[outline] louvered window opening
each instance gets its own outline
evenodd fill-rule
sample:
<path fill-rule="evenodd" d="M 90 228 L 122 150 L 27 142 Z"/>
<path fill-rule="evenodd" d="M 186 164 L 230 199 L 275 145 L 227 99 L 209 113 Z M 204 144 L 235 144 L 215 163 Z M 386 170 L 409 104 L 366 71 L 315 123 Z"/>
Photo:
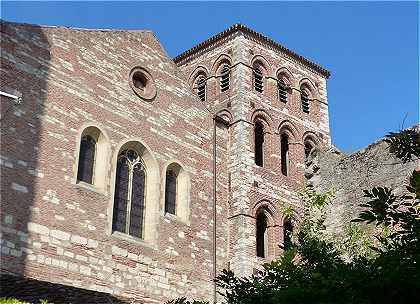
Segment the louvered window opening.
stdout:
<path fill-rule="evenodd" d="M 198 97 L 199 97 L 201 101 L 205 101 L 206 97 L 206 81 L 204 77 L 200 77 L 200 78 L 197 83 L 197 91 Z"/>
<path fill-rule="evenodd" d="M 263 75 L 261 71 L 258 67 L 255 67 L 253 72 L 254 80 L 254 88 L 257 92 L 262 93 L 263 91 Z"/>
<path fill-rule="evenodd" d="M 257 257 L 261 257 L 264 258 L 266 257 L 267 237 L 267 219 L 264 213 L 260 212 L 257 216 L 256 223 L 256 253 Z"/>
<path fill-rule="evenodd" d="M 137 152 L 133 150 L 126 150 L 119 154 L 117 165 L 116 179 L 114 200 L 113 223 L 113 231 L 117 231 L 141 238 L 143 237 L 144 208 L 145 196 L 145 177 L 146 179 L 145 169 Z"/>
<path fill-rule="evenodd" d="M 230 67 L 228 66 L 224 66 L 221 71 L 221 78 L 220 82 L 221 92 L 225 92 L 225 91 L 229 90 L 230 84 Z"/>
<path fill-rule="evenodd" d="M 91 136 L 87 135 L 82 137 L 80 145 L 79 159 L 77 179 L 78 181 L 82 181 L 89 184 L 93 184 L 93 175 L 95 159 L 96 147 L 96 142 Z"/>
<path fill-rule="evenodd" d="M 278 92 L 280 101 L 284 103 L 287 103 L 287 97 L 288 99 L 287 92 L 287 87 L 283 80 L 279 80 L 278 83 Z"/>
<path fill-rule="evenodd" d="M 302 93 L 301 91 L 301 101 L 302 111 L 305 113 L 309 113 L 309 97 L 307 93 L 303 91 Z"/>
<path fill-rule="evenodd" d="M 284 176 L 287 176 L 289 172 L 289 164 L 288 166 L 289 158 L 289 139 L 287 134 L 282 134 L 281 137 L 281 162 L 281 171 Z"/>
<path fill-rule="evenodd" d="M 257 121 L 255 124 L 254 133 L 254 146 L 255 160 L 255 164 L 258 166 L 263 167 L 263 160 L 264 154 L 263 156 L 264 144 L 264 130 L 263 126 L 261 122 Z"/>
<path fill-rule="evenodd" d="M 172 170 L 167 170 L 166 177 L 165 198 L 165 213 L 176 214 L 176 201 L 177 181 L 177 177 L 176 173 Z"/>

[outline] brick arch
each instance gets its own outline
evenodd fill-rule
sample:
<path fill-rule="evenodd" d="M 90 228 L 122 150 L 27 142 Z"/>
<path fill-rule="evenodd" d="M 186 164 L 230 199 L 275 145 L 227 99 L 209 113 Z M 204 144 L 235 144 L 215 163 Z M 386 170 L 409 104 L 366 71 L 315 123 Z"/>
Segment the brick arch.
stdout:
<path fill-rule="evenodd" d="M 294 124 L 289 120 L 285 120 L 281 122 L 278 127 L 278 132 L 281 136 L 281 134 L 286 132 L 289 136 L 289 137 L 294 139 L 295 141 L 297 137 L 298 139 L 298 130 Z"/>
<path fill-rule="evenodd" d="M 265 70 L 265 76 L 269 76 L 272 74 L 272 70 L 271 66 L 264 56 L 260 55 L 255 55 L 251 60 L 250 64 L 252 68 L 253 68 L 255 64 L 259 63 Z"/>
<path fill-rule="evenodd" d="M 223 109 L 219 110 L 216 114 L 216 115 L 221 117 L 227 121 L 229 122 L 229 124 L 233 122 L 233 116 L 232 112 L 228 109 Z"/>
<path fill-rule="evenodd" d="M 256 109 L 251 115 L 249 120 L 253 123 L 254 123 L 259 120 L 260 121 L 262 121 L 265 128 L 266 126 L 267 130 L 267 131 L 272 132 L 273 120 L 271 116 L 266 110 L 262 109 Z"/>
<path fill-rule="evenodd" d="M 307 140 L 308 140 L 312 141 L 317 147 L 319 145 L 321 141 L 315 133 L 311 131 L 308 131 L 304 133 L 302 137 L 302 141 L 303 143 Z"/>
<path fill-rule="evenodd" d="M 271 226 L 275 225 L 275 219 L 277 214 L 277 210 L 272 202 L 266 199 L 262 199 L 254 204 L 250 211 L 250 216 L 255 217 L 256 219 L 257 214 L 263 209 L 266 213 L 267 218 L 269 221 Z"/>
<path fill-rule="evenodd" d="M 309 98 L 312 99 L 318 98 L 318 93 L 316 87 L 312 81 L 308 78 L 304 78 L 299 81 L 299 89 L 304 88 L 305 88 L 308 90 L 309 94 Z"/>
<path fill-rule="evenodd" d="M 276 78 L 279 79 L 281 77 L 286 79 L 285 83 L 290 86 L 294 86 L 296 81 L 295 77 L 293 75 L 290 70 L 286 67 L 280 67 L 276 72 Z"/>
<path fill-rule="evenodd" d="M 200 75 L 204 75 L 207 78 L 209 74 L 208 70 L 205 66 L 199 65 L 191 72 L 188 79 L 188 83 L 192 86 L 193 86 L 195 81 Z"/>
<path fill-rule="evenodd" d="M 232 58 L 227 54 L 223 54 L 225 53 L 221 54 L 220 54 L 216 60 L 215 60 L 211 69 L 212 73 L 212 74 L 217 76 L 217 74 L 219 70 L 222 65 L 227 63 L 230 66 L 232 66 Z"/>

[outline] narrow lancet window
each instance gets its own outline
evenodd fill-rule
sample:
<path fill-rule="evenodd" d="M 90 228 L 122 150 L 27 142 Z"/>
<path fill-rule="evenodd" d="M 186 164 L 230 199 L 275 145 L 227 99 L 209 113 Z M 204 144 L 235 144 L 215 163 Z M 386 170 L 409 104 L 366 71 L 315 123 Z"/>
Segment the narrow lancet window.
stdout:
<path fill-rule="evenodd" d="M 226 63 L 221 70 L 221 74 L 220 83 L 221 92 L 225 92 L 225 91 L 229 90 L 230 86 L 230 68 Z"/>
<path fill-rule="evenodd" d="M 258 166 L 263 167 L 264 151 L 264 129 L 263 125 L 260 121 L 256 121 L 258 122 L 255 122 L 254 133 L 254 142 L 255 164 Z"/>
<path fill-rule="evenodd" d="M 306 141 L 308 142 L 305 142 L 304 146 L 305 152 L 305 160 L 307 160 L 314 147 L 313 146 L 310 142 Z"/>
<path fill-rule="evenodd" d="M 281 148 L 281 171 L 284 176 L 286 176 L 288 175 L 289 167 L 289 138 L 287 134 L 283 133 L 281 136 L 281 144 L 280 142 Z"/>
<path fill-rule="evenodd" d="M 265 258 L 267 253 L 267 218 L 264 212 L 260 212 L 257 214 L 256 223 L 256 251 L 257 257 L 260 257 Z"/>
<path fill-rule="evenodd" d="M 196 85 L 197 87 L 197 92 L 198 96 L 202 102 L 206 100 L 206 80 L 204 76 L 200 76 L 198 80 Z"/>
<path fill-rule="evenodd" d="M 309 113 L 310 108 L 309 107 L 309 96 L 305 89 L 301 89 L 301 107 L 303 112 L 305 113 Z"/>
<path fill-rule="evenodd" d="M 284 103 L 287 103 L 288 99 L 287 87 L 285 83 L 281 78 L 278 82 L 278 90 L 279 100 Z"/>
<path fill-rule="evenodd" d="M 261 70 L 258 66 L 255 66 L 253 70 L 254 88 L 257 92 L 262 93 L 263 91 L 263 74 Z"/>
<path fill-rule="evenodd" d="M 77 180 L 85 182 L 89 184 L 93 184 L 93 179 L 95 159 L 96 149 L 96 142 L 93 137 L 89 136 L 90 135 L 86 135 L 82 137 L 80 145 L 79 160 L 78 169 Z"/>
<path fill-rule="evenodd" d="M 292 223 L 290 219 L 286 218 L 283 223 L 283 242 L 284 250 L 287 250 L 291 248 L 292 246 L 292 239 L 293 227 Z"/>
<path fill-rule="evenodd" d="M 124 150 L 118 157 L 115 187 L 114 201 L 113 222 L 113 230 L 132 235 L 133 236 L 143 238 L 144 205 L 145 205 L 145 180 L 146 178 L 145 169 L 141 159 L 137 152 L 133 150 Z"/>
<path fill-rule="evenodd" d="M 176 206 L 177 176 L 173 169 L 168 169 L 166 173 L 166 177 L 165 198 L 165 213 L 175 214 L 176 212 Z"/>

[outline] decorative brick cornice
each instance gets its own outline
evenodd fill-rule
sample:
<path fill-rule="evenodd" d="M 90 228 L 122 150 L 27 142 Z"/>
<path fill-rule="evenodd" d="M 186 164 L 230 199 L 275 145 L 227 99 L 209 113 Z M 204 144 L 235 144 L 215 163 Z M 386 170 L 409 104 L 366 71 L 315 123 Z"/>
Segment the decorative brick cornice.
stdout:
<path fill-rule="evenodd" d="M 279 50 L 294 59 L 308 66 L 319 73 L 327 78 L 330 76 L 330 72 L 324 68 L 287 48 L 274 41 L 274 40 L 260 33 L 253 30 L 242 24 L 237 23 L 217 34 L 198 44 L 186 51 L 177 56 L 173 59 L 176 64 L 178 64 L 199 51 L 204 49 L 217 42 L 239 31 L 244 33 L 252 37 L 257 40 L 267 44 L 272 47 Z"/>

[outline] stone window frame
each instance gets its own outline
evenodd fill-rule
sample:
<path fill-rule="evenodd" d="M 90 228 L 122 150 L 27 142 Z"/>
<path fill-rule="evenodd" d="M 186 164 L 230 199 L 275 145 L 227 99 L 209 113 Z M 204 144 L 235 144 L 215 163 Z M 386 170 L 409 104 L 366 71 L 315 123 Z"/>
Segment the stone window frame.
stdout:
<path fill-rule="evenodd" d="M 313 104 L 311 101 L 318 98 L 317 97 L 315 87 L 313 83 L 307 78 L 304 78 L 300 80 L 299 85 L 300 96 L 299 101 L 301 112 L 309 115 L 313 112 L 312 109 L 311 105 Z M 302 97 L 302 93 L 304 93 L 307 95 L 308 105 L 309 111 L 307 112 L 303 111 Z"/>
<path fill-rule="evenodd" d="M 320 140 L 318 138 L 313 132 L 309 131 L 303 135 L 302 139 L 304 150 L 305 160 L 305 164 L 308 159 L 309 155 L 311 154 L 314 149 L 318 149 L 320 144 Z M 306 152 L 306 144 L 310 144 L 312 147 L 312 148 L 307 156 Z"/>
<path fill-rule="evenodd" d="M 157 226 L 159 219 L 159 205 L 155 202 L 159 202 L 160 196 L 159 190 L 160 186 L 160 175 L 158 163 L 152 151 L 142 138 L 134 137 L 125 140 L 119 143 L 114 152 L 111 164 L 111 193 L 107 211 L 108 217 L 108 235 L 114 238 L 135 243 L 144 246 L 152 248 L 156 248 L 158 239 L 157 232 Z M 115 193 L 116 173 L 118 156 L 123 151 L 128 149 L 133 149 L 138 153 L 142 161 L 146 173 L 144 209 L 143 228 L 143 237 L 141 238 L 117 231 L 113 231 L 113 217 Z"/>
<path fill-rule="evenodd" d="M 292 74 L 287 67 L 283 67 L 278 69 L 276 73 L 277 83 L 277 96 L 278 100 L 285 104 L 291 102 L 292 98 L 292 93 L 293 95 L 292 89 L 294 81 L 294 78 Z M 280 98 L 279 85 L 279 81 L 282 80 L 287 88 L 286 87 L 287 97 L 286 101 L 284 101 Z"/>
<path fill-rule="evenodd" d="M 191 212 L 190 208 L 191 200 L 191 180 L 190 173 L 186 170 L 184 165 L 180 161 L 175 159 L 171 159 L 164 164 L 163 171 L 165 174 L 162 174 L 161 188 L 162 198 L 160 206 L 161 211 L 161 215 L 168 218 L 185 224 L 189 226 L 191 223 L 190 216 Z M 171 167 L 177 171 L 177 189 L 175 206 L 175 214 L 172 214 L 165 212 L 165 204 L 166 196 L 165 198 L 166 188 L 166 175 L 167 170 Z"/>
<path fill-rule="evenodd" d="M 207 75 L 203 72 L 198 72 L 194 78 L 193 85 L 193 89 L 200 100 L 203 102 L 207 101 L 207 94 L 208 88 L 207 79 Z M 203 85 L 204 87 L 204 99 L 201 98 L 199 93 L 200 85 Z M 201 84 L 201 80 L 205 81 L 203 82 L 205 83 Z"/>
<path fill-rule="evenodd" d="M 108 136 L 101 125 L 94 123 L 87 123 L 82 125 L 77 134 L 76 143 L 75 155 L 73 184 L 92 191 L 102 194 L 106 194 L 108 182 L 109 157 L 110 151 L 110 142 Z M 90 136 L 96 141 L 95 158 L 93 168 L 93 172 L 92 185 L 83 181 L 78 180 L 78 174 L 80 158 L 80 153 L 81 141 L 84 136 Z"/>
<path fill-rule="evenodd" d="M 273 75 L 271 74 L 272 70 L 270 66 L 270 65 L 263 55 L 255 55 L 251 60 L 250 64 L 251 72 L 251 85 L 252 91 L 257 93 L 258 94 L 265 94 L 268 90 L 267 77 Z M 255 85 L 255 69 L 256 65 L 261 70 L 262 78 L 262 91 L 260 92 L 256 90 Z"/>
<path fill-rule="evenodd" d="M 157 93 L 156 84 L 154 78 L 150 72 L 145 68 L 140 66 L 136 66 L 131 69 L 131 70 L 129 74 L 129 84 L 131 88 L 137 96 L 138 96 L 144 100 L 149 101 L 151 101 L 156 97 Z M 134 77 L 137 73 L 142 77 L 143 77 L 146 82 L 144 88 L 145 89 L 141 89 L 136 86 L 134 82 Z"/>
<path fill-rule="evenodd" d="M 278 246 L 277 241 L 275 241 L 276 237 L 276 231 L 280 225 L 276 225 L 276 216 L 277 212 L 276 209 L 270 201 L 266 199 L 262 199 L 254 205 L 251 211 L 251 215 L 255 220 L 255 255 L 256 259 L 261 260 L 267 261 L 273 259 L 276 254 L 276 250 L 275 246 Z M 257 216 L 259 212 L 263 212 L 267 220 L 267 232 L 265 246 L 265 256 L 261 257 L 257 256 L 257 233 L 256 228 L 257 220 Z"/>
<path fill-rule="evenodd" d="M 296 128 L 294 126 L 289 120 L 286 120 L 281 122 L 278 128 L 280 153 L 280 161 L 282 166 L 282 160 L 283 162 L 281 155 L 282 155 L 281 146 L 281 140 L 282 134 L 287 134 L 288 138 L 288 150 L 287 171 L 287 175 L 284 175 L 282 171 L 280 176 L 287 177 L 291 176 L 291 170 L 292 166 L 291 165 L 293 157 L 291 155 L 291 144 L 295 143 L 297 134 Z M 280 166 L 280 170 L 281 172 L 281 168 Z"/>
<path fill-rule="evenodd" d="M 214 62 L 212 67 L 212 71 L 218 81 L 217 82 L 217 90 L 218 94 L 225 94 L 229 92 L 232 88 L 232 81 L 233 77 L 232 70 L 232 58 L 228 55 L 223 53 L 218 56 L 218 57 Z M 221 84 L 222 76 L 221 72 L 224 66 L 229 66 L 229 87 L 227 90 L 223 91 L 221 89 Z"/>

